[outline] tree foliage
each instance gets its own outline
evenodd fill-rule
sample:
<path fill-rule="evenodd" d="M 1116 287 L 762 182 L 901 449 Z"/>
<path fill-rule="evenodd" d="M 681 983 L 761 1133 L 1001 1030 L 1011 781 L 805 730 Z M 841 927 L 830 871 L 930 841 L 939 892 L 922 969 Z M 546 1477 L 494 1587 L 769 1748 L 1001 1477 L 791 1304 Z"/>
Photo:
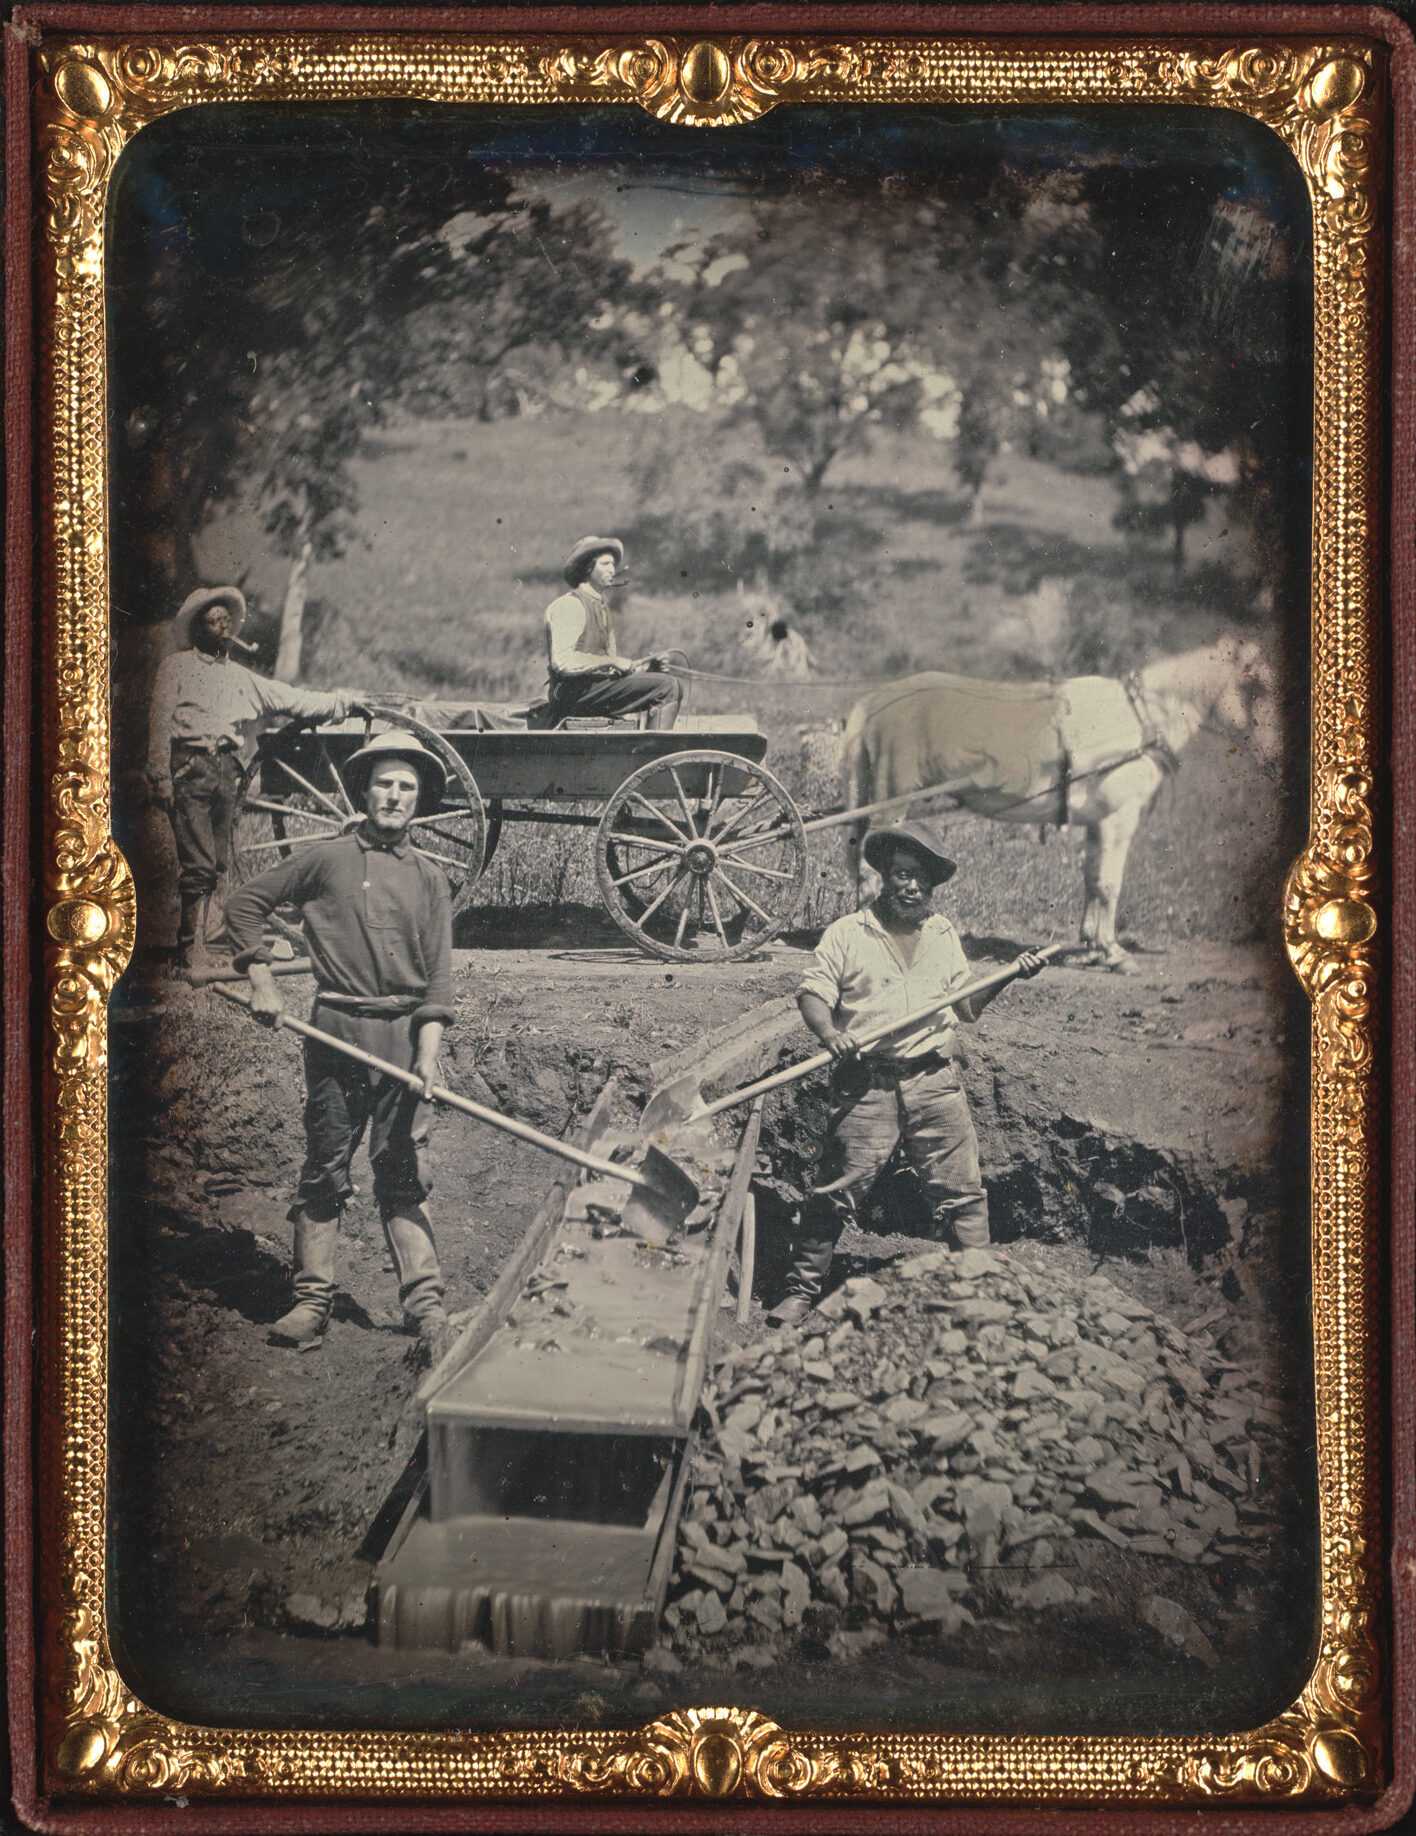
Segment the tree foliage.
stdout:
<path fill-rule="evenodd" d="M 119 194 L 113 289 L 115 502 L 119 540 L 116 570 L 140 617 L 161 617 L 195 577 L 192 543 L 210 517 L 239 491 L 258 498 L 277 553 L 327 558 L 343 552 L 358 526 L 354 459 L 397 404 L 436 413 L 515 411 L 536 383 L 565 362 L 612 368 L 621 351 L 615 302 L 630 286 L 629 268 L 609 255 L 604 225 L 590 205 L 554 208 L 515 198 L 509 178 L 473 160 L 434 162 L 428 151 L 393 159 L 375 136 L 335 133 L 301 142 L 275 127 L 260 141 L 189 135 L 153 149 Z M 509 359 L 526 356 L 526 375 L 513 386 Z"/>

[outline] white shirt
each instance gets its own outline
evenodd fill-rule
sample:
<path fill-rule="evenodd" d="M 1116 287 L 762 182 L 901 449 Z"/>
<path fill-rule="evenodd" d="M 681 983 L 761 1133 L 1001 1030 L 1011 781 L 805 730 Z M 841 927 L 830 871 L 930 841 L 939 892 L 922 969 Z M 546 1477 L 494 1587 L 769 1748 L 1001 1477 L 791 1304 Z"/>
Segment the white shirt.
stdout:
<path fill-rule="evenodd" d="M 154 776 L 166 778 L 172 741 L 189 740 L 212 744 L 226 740 L 243 749 L 251 728 L 266 715 L 321 716 L 335 712 L 338 698 L 331 693 L 302 688 L 258 675 L 227 657 L 188 648 L 170 654 L 162 660 L 156 675 L 150 713 L 149 770 Z"/>
<path fill-rule="evenodd" d="M 602 671 L 608 663 L 624 669 L 629 660 L 617 654 L 613 618 L 607 603 L 587 582 L 555 599 L 546 610 L 549 664 L 553 676 Z M 591 630 L 592 610 L 600 630 Z"/>
<path fill-rule="evenodd" d="M 907 967 L 897 945 L 872 908 L 867 908 L 836 920 L 824 931 L 798 992 L 816 994 L 832 1008 L 833 1024 L 854 1033 L 900 1018 L 963 985 L 972 977 L 956 929 L 947 917 L 934 912 L 925 919 L 918 934 L 913 961 Z M 948 1013 L 887 1041 L 882 1048 L 893 1058 L 912 1058 L 934 1052 L 953 1054 L 956 1026 L 952 1014 Z"/>

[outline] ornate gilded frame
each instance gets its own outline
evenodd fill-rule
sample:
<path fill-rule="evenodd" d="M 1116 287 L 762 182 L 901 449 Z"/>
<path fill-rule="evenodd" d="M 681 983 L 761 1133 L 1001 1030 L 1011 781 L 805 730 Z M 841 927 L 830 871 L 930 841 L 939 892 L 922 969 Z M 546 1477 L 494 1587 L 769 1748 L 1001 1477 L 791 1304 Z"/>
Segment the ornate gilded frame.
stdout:
<path fill-rule="evenodd" d="M 53 1281 L 52 1528 L 63 1604 L 46 1619 L 41 1754 L 49 1792 L 58 1800 L 487 1799 L 586 1802 L 608 1798 L 900 1803 L 1327 1806 L 1374 1798 L 1387 1775 L 1378 1419 L 1377 1010 L 1381 983 L 1374 806 L 1378 706 L 1378 349 L 1387 49 L 1354 31 L 1290 37 L 999 39 L 633 33 L 612 38 L 402 33 L 371 28 L 106 37 L 47 30 L 29 46 L 39 198 L 39 524 L 47 697 L 43 776 L 45 1258 Z M 508 104 L 585 103 L 643 108 L 686 129 L 726 128 L 791 102 L 1164 104 L 1238 111 L 1268 125 L 1288 146 L 1309 187 L 1315 235 L 1315 432 L 1313 505 L 1311 834 L 1282 891 L 1283 940 L 1312 1005 L 1312 1236 L 1322 1592 L 1320 1649 L 1309 1681 L 1287 1711 L 1250 1732 L 1216 1737 L 974 1737 L 788 1732 L 745 1705 L 684 1708 L 637 1730 L 486 1734 L 273 1731 L 185 1726 L 147 1708 L 128 1688 L 109 1650 L 105 1608 L 107 1373 L 106 1001 L 134 946 L 135 886 L 110 833 L 104 278 L 105 196 L 119 153 L 142 127 L 177 108 L 214 102 L 380 97 Z"/>

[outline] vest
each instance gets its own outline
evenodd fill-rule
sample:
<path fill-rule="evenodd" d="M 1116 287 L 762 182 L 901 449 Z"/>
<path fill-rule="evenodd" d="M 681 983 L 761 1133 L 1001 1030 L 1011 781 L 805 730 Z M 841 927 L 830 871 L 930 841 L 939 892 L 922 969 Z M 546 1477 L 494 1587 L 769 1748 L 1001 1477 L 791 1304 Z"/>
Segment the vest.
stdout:
<path fill-rule="evenodd" d="M 572 594 L 584 607 L 586 615 L 584 627 L 572 648 L 577 655 L 607 657 L 615 652 L 616 640 L 609 607 L 600 595 L 583 586 L 572 589 Z M 551 633 L 548 621 L 546 629 L 548 667 L 551 659 Z"/>

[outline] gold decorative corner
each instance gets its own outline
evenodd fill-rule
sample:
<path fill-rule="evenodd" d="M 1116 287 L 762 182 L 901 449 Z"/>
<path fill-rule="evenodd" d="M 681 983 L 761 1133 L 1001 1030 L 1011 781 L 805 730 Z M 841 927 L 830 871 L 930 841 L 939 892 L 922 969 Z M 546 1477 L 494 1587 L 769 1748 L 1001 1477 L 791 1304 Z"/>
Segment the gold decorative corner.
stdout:
<path fill-rule="evenodd" d="M 53 1767 L 57 1783 L 66 1790 L 172 1793 L 190 1786 L 213 1788 L 235 1785 L 250 1772 L 244 1758 L 228 1747 L 216 1731 L 181 1727 L 150 1711 L 131 1695 L 108 1658 L 98 1618 L 88 1606 L 79 1604 L 65 1617 L 68 1697 L 66 1723 L 55 1751 Z"/>
<path fill-rule="evenodd" d="M 568 99 L 619 99 L 636 102 L 660 120 L 689 127 L 723 127 L 755 120 L 778 104 L 834 84 L 847 85 L 859 74 L 860 55 L 847 45 L 795 44 L 753 37 L 698 39 L 654 37 L 596 49 L 573 44 L 556 48 L 543 56 L 540 66 L 549 84 Z"/>
<path fill-rule="evenodd" d="M 1159 73 L 1180 92 L 1235 108 L 1269 125 L 1289 147 L 1307 179 L 1319 223 L 1337 240 L 1340 267 L 1347 270 L 1342 292 L 1353 303 L 1361 292 L 1370 233 L 1376 224 L 1373 196 L 1377 155 L 1375 47 L 1362 41 L 1300 45 L 1274 41 L 1226 48 L 1216 52 L 1185 49 L 1161 54 Z"/>
<path fill-rule="evenodd" d="M 1344 1080 L 1366 1079 L 1374 1063 L 1377 912 L 1374 903 L 1372 779 L 1362 765 L 1351 759 L 1333 766 L 1322 778 L 1314 836 L 1287 876 L 1283 906 L 1284 940 L 1292 966 L 1313 1004 L 1322 1070 Z"/>
<path fill-rule="evenodd" d="M 1182 1754 L 1137 1767 L 1136 1781 L 1199 1796 L 1266 1801 L 1301 1798 L 1311 1802 L 1350 1802 L 1354 1796 L 1372 1796 L 1380 1780 L 1383 1751 L 1375 1609 L 1380 1587 L 1366 1537 L 1356 1529 L 1332 1538 L 1323 1549 L 1327 1578 L 1319 1653 L 1310 1680 L 1291 1709 L 1249 1735 L 1221 1743 L 1197 1741 Z"/>
<path fill-rule="evenodd" d="M 41 166 L 45 196 L 43 227 L 56 252 L 58 283 L 101 278 L 103 216 L 112 169 L 127 142 L 147 123 L 235 80 L 246 54 L 236 45 L 134 42 L 73 42 L 40 51 L 37 61 L 46 92 L 42 99 Z"/>

